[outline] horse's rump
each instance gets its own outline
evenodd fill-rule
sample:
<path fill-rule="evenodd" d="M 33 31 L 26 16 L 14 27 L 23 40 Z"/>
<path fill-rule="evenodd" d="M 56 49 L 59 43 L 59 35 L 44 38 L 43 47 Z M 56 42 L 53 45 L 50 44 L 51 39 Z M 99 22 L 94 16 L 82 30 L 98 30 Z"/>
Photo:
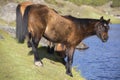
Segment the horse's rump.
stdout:
<path fill-rule="evenodd" d="M 20 6 L 20 10 L 22 15 L 22 17 L 27 6 L 34 4 L 33 2 L 27 1 L 25 2 L 24 2 L 20 4 L 19 3 Z"/>

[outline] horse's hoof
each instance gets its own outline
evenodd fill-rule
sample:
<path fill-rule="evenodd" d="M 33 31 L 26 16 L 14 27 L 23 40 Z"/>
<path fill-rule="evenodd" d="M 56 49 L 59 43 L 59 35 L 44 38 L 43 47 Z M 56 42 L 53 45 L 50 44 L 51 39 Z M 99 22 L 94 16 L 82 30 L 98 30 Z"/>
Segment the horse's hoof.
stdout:
<path fill-rule="evenodd" d="M 29 41 L 28 44 L 27 42 L 28 48 L 32 47 L 31 43 Z"/>
<path fill-rule="evenodd" d="M 39 61 L 35 61 L 35 63 L 34 64 L 39 67 L 43 66 L 43 63 Z"/>
<path fill-rule="evenodd" d="M 67 72 L 65 73 L 71 77 L 73 77 L 72 73 L 68 72 L 70 73 Z"/>

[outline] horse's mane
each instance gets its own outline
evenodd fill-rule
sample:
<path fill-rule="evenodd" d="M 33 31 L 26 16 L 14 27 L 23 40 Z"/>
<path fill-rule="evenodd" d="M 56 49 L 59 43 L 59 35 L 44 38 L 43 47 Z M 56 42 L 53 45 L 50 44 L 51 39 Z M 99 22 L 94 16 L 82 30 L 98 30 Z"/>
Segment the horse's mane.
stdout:
<path fill-rule="evenodd" d="M 48 6 L 41 4 L 33 4 L 29 6 L 41 8 L 46 7 Z"/>
<path fill-rule="evenodd" d="M 95 22 L 96 21 L 100 21 L 100 19 L 87 18 L 78 18 L 71 15 L 64 15 L 66 16 L 62 16 L 62 17 L 73 20 L 80 21 L 91 21 Z M 108 22 L 104 19 L 103 18 L 102 22 L 106 23 Z"/>
<path fill-rule="evenodd" d="M 99 21 L 99 19 L 87 18 L 78 18 L 71 15 L 64 15 L 66 16 L 62 16 L 62 17 L 74 20 L 90 20 Z"/>
<path fill-rule="evenodd" d="M 56 13 L 59 14 L 55 9 L 51 9 Z"/>

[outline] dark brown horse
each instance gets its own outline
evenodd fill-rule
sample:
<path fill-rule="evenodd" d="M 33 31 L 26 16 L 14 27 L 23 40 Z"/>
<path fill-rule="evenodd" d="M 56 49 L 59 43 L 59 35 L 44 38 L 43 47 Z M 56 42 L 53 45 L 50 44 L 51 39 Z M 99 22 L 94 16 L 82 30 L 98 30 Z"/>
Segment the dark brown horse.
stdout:
<path fill-rule="evenodd" d="M 24 13 L 25 10 L 27 6 L 34 4 L 35 4 L 35 3 L 28 1 L 26 1 L 21 3 L 17 6 L 16 13 L 16 18 L 17 16 L 16 21 L 16 25 L 17 23 L 16 30 L 16 37 L 18 37 L 21 32 L 21 31 L 18 29 L 22 27 L 21 23 L 22 25 L 22 20 Z M 64 44 L 59 43 L 55 43 L 55 44 L 52 42 L 48 41 L 48 45 L 47 49 L 48 53 L 52 53 L 57 52 L 57 56 L 58 54 L 63 60 L 64 61 L 65 54 L 63 53 L 65 53 L 65 49 L 66 49 Z M 82 41 L 77 47 L 78 49 L 83 50 L 88 48 L 88 46 L 86 46 Z M 31 46 L 29 43 L 30 38 L 28 41 L 28 47 L 32 47 Z M 57 11 L 53 9 L 57 14 L 58 12 Z"/>
<path fill-rule="evenodd" d="M 106 42 L 108 39 L 108 34 L 110 18 L 109 20 L 104 20 L 102 16 L 100 19 L 81 19 L 70 16 L 65 16 L 65 17 L 60 15 L 53 10 L 54 9 L 49 8 L 45 5 L 37 4 L 32 4 L 34 5 L 27 6 L 27 7 L 24 14 L 22 22 L 23 26 L 21 29 L 18 29 L 19 34 L 18 32 L 18 37 L 17 37 L 19 42 L 24 42 L 25 37 L 28 36 L 29 36 L 29 40 L 30 39 L 28 43 L 32 46 L 32 50 L 34 53 L 34 57 L 35 65 L 40 66 L 42 65 L 42 63 L 39 59 L 37 50 L 38 44 L 42 36 L 46 38 L 48 40 L 55 43 L 60 43 L 65 45 L 66 47 L 66 54 L 67 58 L 66 67 L 66 73 L 71 76 L 72 76 L 71 67 L 73 60 L 73 56 L 75 48 L 82 40 L 88 37 L 93 35 L 97 35 L 103 42 Z M 21 31 L 20 33 L 19 30 Z"/>

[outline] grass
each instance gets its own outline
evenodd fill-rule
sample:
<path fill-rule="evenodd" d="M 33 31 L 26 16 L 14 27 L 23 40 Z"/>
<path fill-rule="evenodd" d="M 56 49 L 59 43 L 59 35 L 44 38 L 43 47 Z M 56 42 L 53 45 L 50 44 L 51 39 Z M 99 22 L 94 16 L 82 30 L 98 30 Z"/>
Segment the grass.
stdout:
<path fill-rule="evenodd" d="M 111 23 L 114 24 L 120 24 L 120 19 L 119 19 L 115 17 L 104 13 L 96 9 L 93 8 L 89 9 L 91 8 L 86 8 L 86 12 L 83 13 L 86 13 L 87 16 L 89 17 L 89 16 L 93 18 L 101 18 L 99 17 L 104 16 L 105 19 L 111 19 Z M 88 12 L 87 13 L 87 11 L 88 11 Z M 91 11 L 93 12 L 90 12 Z"/>
<path fill-rule="evenodd" d="M 120 7 L 120 1 L 118 0 L 68 0 L 66 1 L 70 1 L 74 3 L 75 4 L 80 6 L 81 5 L 88 5 L 97 6 L 101 6 L 111 1 L 112 1 L 112 2 L 111 6 L 114 7 Z"/>
<path fill-rule="evenodd" d="M 110 18 L 111 19 L 111 23 L 113 23 L 113 24 L 120 24 L 120 19 L 114 17 L 115 16 L 108 15 L 94 8 L 89 6 L 84 6 L 78 12 L 79 12 L 79 14 L 78 17 L 80 17 L 80 18 L 95 18 L 96 19 L 96 18 L 99 19 L 101 16 L 104 16 L 105 19 L 109 19 Z M 76 13 L 73 13 L 73 15 Z M 75 12 L 75 11 L 74 11 Z"/>
<path fill-rule="evenodd" d="M 50 4 L 57 4 L 56 0 L 46 0 L 44 1 Z"/>
<path fill-rule="evenodd" d="M 60 63 L 58 58 L 53 55 L 47 54 L 46 49 L 47 48 L 41 47 L 39 47 L 40 58 L 41 58 L 44 65 L 45 66 L 41 67 L 34 66 L 33 61 L 33 56 L 34 55 L 30 54 L 31 49 L 27 48 L 26 43 L 22 44 L 18 44 L 16 40 L 6 33 L 0 30 L 0 34 L 5 38 L 2 40 L 0 40 L 0 80 L 85 80 L 80 76 L 79 72 L 76 72 L 74 68 L 73 71 L 72 69 L 74 77 L 72 78 L 65 74 L 65 66 Z"/>
<path fill-rule="evenodd" d="M 9 24 L 8 23 L 2 19 L 0 17 L 0 24 L 5 25 Z"/>
<path fill-rule="evenodd" d="M 102 16 L 104 16 L 105 19 L 109 19 L 110 18 L 111 19 L 111 23 L 116 24 L 120 24 L 120 19 L 116 18 L 116 17 L 109 14 L 104 14 L 106 13 L 101 10 L 97 8 L 99 7 L 95 7 L 86 5 L 77 6 L 69 2 L 61 1 L 60 3 L 64 5 L 63 7 L 57 7 L 56 5 L 51 8 L 53 8 L 57 10 L 60 14 L 65 15 L 69 15 L 69 14 L 76 17 L 83 18 L 91 18 L 98 19 Z M 76 1 L 78 0 L 74 0 Z"/>
<path fill-rule="evenodd" d="M 8 3 L 13 2 L 19 2 L 17 3 L 25 1 L 27 0 L 25 0 L 0 0 L 0 7 Z"/>
<path fill-rule="evenodd" d="M 0 18 L 0 24 L 3 25 L 7 26 L 5 25 L 10 26 L 16 26 L 16 22 L 14 21 L 9 23 L 6 21 Z"/>

